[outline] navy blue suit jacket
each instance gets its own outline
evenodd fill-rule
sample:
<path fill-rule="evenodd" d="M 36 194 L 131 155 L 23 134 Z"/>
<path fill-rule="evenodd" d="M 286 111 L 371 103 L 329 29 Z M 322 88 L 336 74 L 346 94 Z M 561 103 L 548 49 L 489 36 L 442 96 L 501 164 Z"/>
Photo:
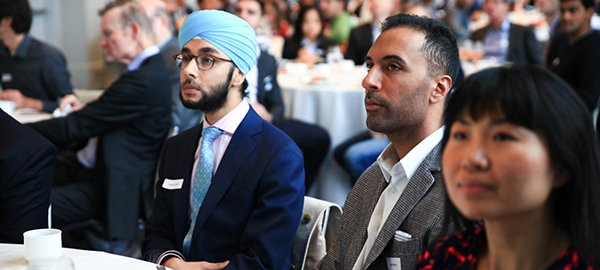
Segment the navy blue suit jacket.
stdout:
<path fill-rule="evenodd" d="M 0 134 L 0 243 L 23 243 L 23 233 L 28 230 L 48 227 L 48 210 L 50 203 L 52 178 L 56 157 L 56 148 L 47 140 L 33 130 L 24 126 L 8 115 L 0 109 L 0 126 L 2 130 Z"/>
<path fill-rule="evenodd" d="M 230 262 L 226 269 L 289 269 L 290 264 L 291 248 L 302 212 L 304 193 L 304 175 L 302 154 L 293 141 L 277 128 L 263 120 L 251 108 L 235 132 L 217 170 L 198 214 L 189 255 L 185 259 L 189 261 Z M 142 248 L 147 260 L 154 261 L 164 252 L 170 250 L 182 251 L 183 240 L 189 228 L 188 215 L 191 177 L 195 153 L 200 139 L 202 127 L 199 125 L 167 140 L 160 158 L 159 173 L 159 180 L 156 187 L 157 194 L 153 207 L 153 213 L 146 225 L 146 236 Z M 165 179 L 183 179 L 183 186 L 179 189 L 169 190 L 162 187 Z"/>

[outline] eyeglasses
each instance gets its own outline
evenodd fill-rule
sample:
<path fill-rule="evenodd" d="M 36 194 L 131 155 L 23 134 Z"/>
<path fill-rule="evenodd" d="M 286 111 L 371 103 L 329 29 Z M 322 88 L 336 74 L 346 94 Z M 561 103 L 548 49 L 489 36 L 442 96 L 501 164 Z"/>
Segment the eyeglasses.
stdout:
<path fill-rule="evenodd" d="M 215 56 L 205 54 L 196 56 L 189 53 L 181 53 L 173 56 L 176 64 L 178 68 L 182 70 L 186 68 L 190 61 L 193 59 L 196 61 L 197 68 L 201 70 L 210 70 L 218 60 L 223 61 L 234 63 L 232 60 L 220 58 Z"/>

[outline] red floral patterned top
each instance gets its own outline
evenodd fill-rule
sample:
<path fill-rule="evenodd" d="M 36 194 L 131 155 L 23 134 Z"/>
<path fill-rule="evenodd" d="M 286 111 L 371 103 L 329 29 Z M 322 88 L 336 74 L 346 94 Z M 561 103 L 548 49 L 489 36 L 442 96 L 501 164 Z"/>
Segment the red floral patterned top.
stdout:
<path fill-rule="evenodd" d="M 472 270 L 476 269 L 477 261 L 477 251 L 478 247 L 486 244 L 485 226 L 480 226 L 473 231 L 462 233 L 451 237 L 447 236 L 443 238 L 441 242 L 436 243 L 432 250 L 427 251 L 418 257 L 418 270 Z M 551 264 L 548 270 L 593 270 L 593 266 L 589 266 L 584 262 L 579 260 L 578 254 L 573 248 L 569 248 L 561 253 L 555 262 Z"/>

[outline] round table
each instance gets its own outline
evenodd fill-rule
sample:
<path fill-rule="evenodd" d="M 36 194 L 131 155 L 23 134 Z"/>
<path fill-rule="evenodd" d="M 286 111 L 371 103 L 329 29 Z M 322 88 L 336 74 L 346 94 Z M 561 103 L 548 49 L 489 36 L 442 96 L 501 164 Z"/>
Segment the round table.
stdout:
<path fill-rule="evenodd" d="M 326 129 L 330 133 L 332 149 L 352 136 L 367 129 L 366 124 L 366 112 L 364 102 L 364 89 L 361 82 L 367 73 L 365 66 L 355 66 L 350 69 L 342 70 L 338 65 L 328 66 L 323 65 L 314 67 L 306 72 L 288 73 L 279 73 L 277 79 L 281 89 L 286 111 L 286 117 L 318 125 Z M 351 183 L 347 175 L 342 169 L 332 158 L 331 150 L 323 165 L 316 184 L 315 190 L 311 190 L 308 194 L 343 206 L 347 194 L 351 188 Z"/>
<path fill-rule="evenodd" d="M 157 265 L 152 263 L 133 258 L 103 252 L 73 249 L 69 248 L 63 248 L 63 254 L 55 268 L 57 270 L 120 270 L 118 269 L 127 270 L 133 269 L 140 270 L 157 270 Z M 20 244 L 0 244 L 0 269 L 7 270 L 27 270 L 27 261 L 24 257 L 24 246 Z"/>

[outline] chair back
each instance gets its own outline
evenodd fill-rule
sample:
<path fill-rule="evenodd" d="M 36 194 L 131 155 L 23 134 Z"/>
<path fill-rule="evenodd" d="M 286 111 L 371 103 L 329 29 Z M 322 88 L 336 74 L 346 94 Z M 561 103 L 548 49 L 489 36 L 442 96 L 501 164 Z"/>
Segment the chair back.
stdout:
<path fill-rule="evenodd" d="M 292 256 L 291 269 L 316 269 L 317 265 L 329 250 L 339 232 L 339 225 L 342 209 L 337 204 L 310 197 L 304 197 L 303 213 L 295 238 L 292 249 Z"/>

